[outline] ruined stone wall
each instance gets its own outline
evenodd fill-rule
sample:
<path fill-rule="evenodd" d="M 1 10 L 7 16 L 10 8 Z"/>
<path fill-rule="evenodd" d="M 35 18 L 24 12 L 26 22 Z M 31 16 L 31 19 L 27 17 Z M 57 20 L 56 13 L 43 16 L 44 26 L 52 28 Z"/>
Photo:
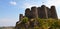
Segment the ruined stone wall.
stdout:
<path fill-rule="evenodd" d="M 41 10 L 41 13 L 40 13 L 42 17 L 40 18 L 48 18 L 47 11 L 47 9 L 45 5 L 42 5 L 41 8 L 40 12 Z"/>
<path fill-rule="evenodd" d="M 41 7 L 36 8 L 38 9 L 38 17 L 41 18 L 42 18 L 41 9 Z"/>
<path fill-rule="evenodd" d="M 38 18 L 38 12 L 37 7 L 31 7 L 31 16 L 34 18 Z"/>
<path fill-rule="evenodd" d="M 55 6 L 51 6 L 50 10 L 51 12 L 51 18 L 56 18 L 57 19 L 58 18 L 57 15 L 56 11 Z"/>
<path fill-rule="evenodd" d="M 30 18 L 30 9 L 28 7 L 25 11 L 25 16 L 29 18 Z"/>
<path fill-rule="evenodd" d="M 48 18 L 51 18 L 51 12 L 49 8 L 47 6 L 46 9 L 47 7 Z"/>
<path fill-rule="evenodd" d="M 39 18 L 37 17 L 42 18 L 47 18 L 45 19 L 52 18 L 57 18 L 57 14 L 56 11 L 55 6 L 51 6 L 51 8 L 49 8 L 44 5 L 40 6 L 42 7 L 34 7 L 36 6 L 32 7 L 30 8 L 32 9 L 27 8 L 25 11 L 25 16 L 29 18 Z"/>

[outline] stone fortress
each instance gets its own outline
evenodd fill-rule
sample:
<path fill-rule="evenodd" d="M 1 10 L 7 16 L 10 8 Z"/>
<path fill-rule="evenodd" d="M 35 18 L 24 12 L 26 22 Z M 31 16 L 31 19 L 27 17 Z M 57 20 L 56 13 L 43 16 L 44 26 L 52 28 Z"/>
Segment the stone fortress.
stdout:
<path fill-rule="evenodd" d="M 16 22 L 16 27 L 14 28 L 18 29 L 22 26 L 25 26 L 25 24 L 20 22 L 23 22 L 21 21 L 24 17 L 28 17 L 28 19 L 36 18 L 47 19 L 49 18 L 58 19 L 55 6 L 51 6 L 51 8 L 49 8 L 44 5 L 40 6 L 42 7 L 38 7 L 34 6 L 30 8 L 32 9 L 28 8 L 26 9 L 25 12 L 25 16 L 22 15 L 24 14 L 20 14 L 19 16 L 19 20 L 20 21 Z M 31 21 L 30 23 L 30 27 L 32 25 L 33 26 Z M 26 24 L 26 26 L 27 26 L 27 25 Z"/>
<path fill-rule="evenodd" d="M 27 8 L 25 11 L 25 16 L 29 18 L 29 19 L 34 18 L 45 18 L 46 19 L 51 18 L 58 19 L 55 6 L 51 6 L 51 8 L 49 8 L 44 5 L 40 6 L 42 7 L 34 7 L 36 6 L 32 7 L 30 8 L 32 9 Z M 24 17 L 23 14 L 20 14 L 20 17 L 18 18 L 22 19 Z"/>

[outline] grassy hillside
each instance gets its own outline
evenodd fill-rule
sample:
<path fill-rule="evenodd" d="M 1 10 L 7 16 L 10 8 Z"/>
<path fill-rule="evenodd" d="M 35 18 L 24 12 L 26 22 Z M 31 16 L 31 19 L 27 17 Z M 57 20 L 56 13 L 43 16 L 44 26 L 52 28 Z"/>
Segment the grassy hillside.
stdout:
<path fill-rule="evenodd" d="M 40 18 L 34 18 L 29 20 L 27 17 L 24 18 L 21 20 L 22 22 L 20 24 L 16 24 L 19 25 L 16 27 L 21 28 L 21 29 L 60 29 L 60 20 L 59 19 L 52 19 L 52 18 L 49 18 L 49 19 L 40 19 Z M 19 26 L 19 27 L 18 26 Z"/>

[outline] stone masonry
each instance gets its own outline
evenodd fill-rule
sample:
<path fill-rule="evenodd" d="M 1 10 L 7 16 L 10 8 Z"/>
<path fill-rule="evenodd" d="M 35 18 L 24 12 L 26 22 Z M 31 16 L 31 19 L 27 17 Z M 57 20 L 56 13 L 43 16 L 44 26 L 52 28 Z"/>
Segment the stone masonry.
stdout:
<path fill-rule="evenodd" d="M 53 18 L 57 19 L 58 18 L 57 15 L 56 11 L 55 6 L 51 6 L 51 8 L 49 8 L 44 5 L 40 6 L 42 7 L 36 7 L 34 6 L 30 8 L 32 9 L 27 8 L 25 11 L 25 16 L 31 19 L 32 18 L 43 18 L 48 19 L 49 18 Z"/>

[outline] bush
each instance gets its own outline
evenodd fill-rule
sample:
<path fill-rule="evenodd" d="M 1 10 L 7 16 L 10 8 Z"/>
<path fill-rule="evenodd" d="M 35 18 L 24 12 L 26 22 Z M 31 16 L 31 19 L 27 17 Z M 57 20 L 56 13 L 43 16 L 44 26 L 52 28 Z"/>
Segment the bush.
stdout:
<path fill-rule="evenodd" d="M 22 20 L 22 22 L 27 23 L 28 22 L 28 18 L 26 17 L 25 16 Z"/>

